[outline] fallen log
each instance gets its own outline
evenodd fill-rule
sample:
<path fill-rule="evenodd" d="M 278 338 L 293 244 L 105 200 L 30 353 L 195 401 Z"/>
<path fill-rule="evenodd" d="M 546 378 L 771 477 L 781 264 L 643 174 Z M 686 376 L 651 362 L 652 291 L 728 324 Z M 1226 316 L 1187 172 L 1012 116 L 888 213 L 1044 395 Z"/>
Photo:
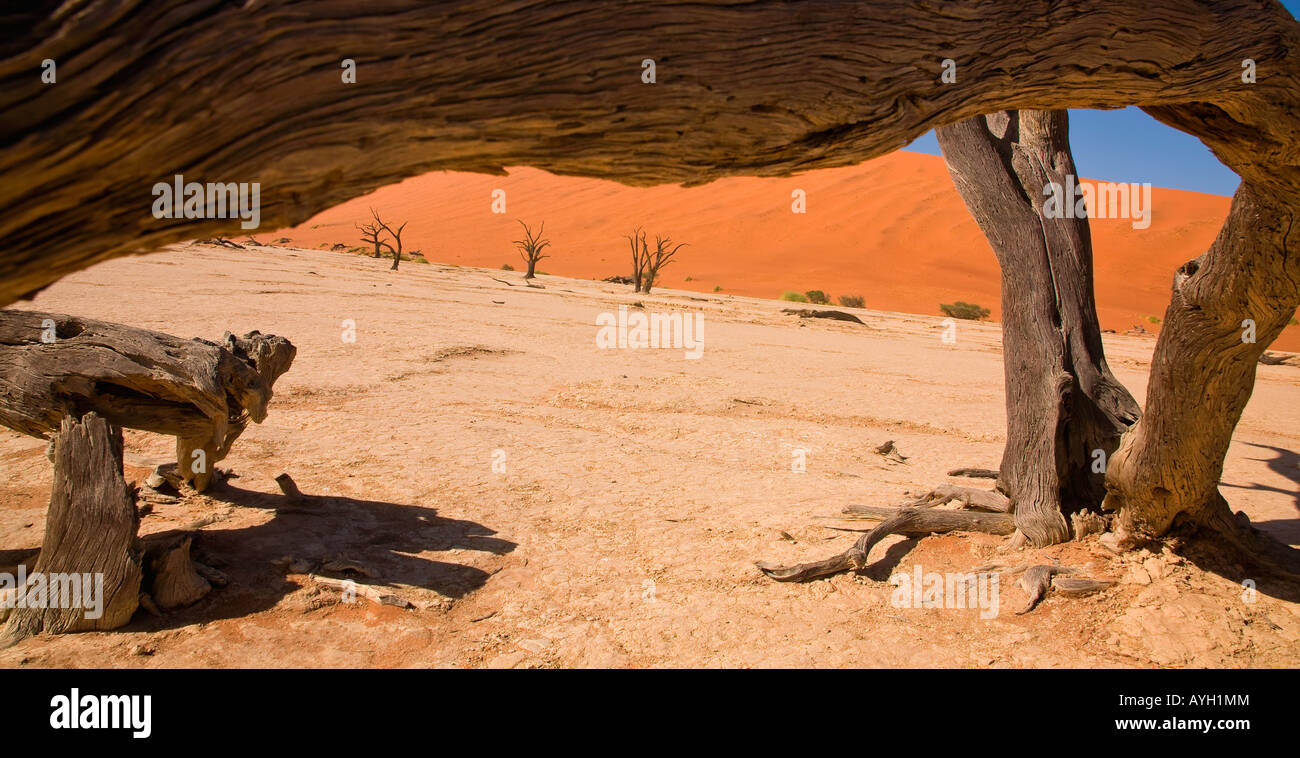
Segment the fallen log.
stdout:
<path fill-rule="evenodd" d="M 999 475 L 999 471 L 990 469 L 976 468 L 958 468 L 947 472 L 947 476 L 978 478 L 997 479 Z"/>
<path fill-rule="evenodd" d="M 866 325 L 860 318 L 852 314 L 831 310 L 796 309 L 790 308 L 782 309 L 782 313 L 797 315 L 801 318 L 820 318 L 844 321 Z"/>
<path fill-rule="evenodd" d="M 252 332 L 240 337 L 227 333 L 219 343 L 199 339 L 185 340 L 171 335 L 113 323 L 34 311 L 4 310 L 0 312 L 0 425 L 44 439 L 58 432 L 63 419 L 95 412 L 114 425 L 176 436 L 180 476 L 200 491 L 208 487 L 215 463 L 223 459 L 249 422 L 260 423 L 266 416 L 274 382 L 291 366 L 297 349 L 284 338 Z"/>
<path fill-rule="evenodd" d="M 54 633 L 113 629 L 126 623 L 137 608 L 142 578 L 142 550 L 136 535 L 138 524 L 134 492 L 123 479 L 122 430 L 92 411 L 83 417 L 65 417 L 52 445 L 54 476 L 44 541 L 28 582 L 15 591 L 25 596 L 17 599 L 0 636 L 0 647 L 6 647 L 43 631 Z"/>

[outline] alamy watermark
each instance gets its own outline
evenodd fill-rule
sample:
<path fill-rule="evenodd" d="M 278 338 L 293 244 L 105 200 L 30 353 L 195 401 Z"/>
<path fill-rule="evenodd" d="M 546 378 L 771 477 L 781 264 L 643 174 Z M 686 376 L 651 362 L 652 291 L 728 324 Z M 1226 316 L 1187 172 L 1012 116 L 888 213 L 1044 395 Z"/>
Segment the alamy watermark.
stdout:
<path fill-rule="evenodd" d="M 599 327 L 596 337 L 596 344 L 599 349 L 618 348 L 661 348 L 684 349 L 686 359 L 700 359 L 704 348 L 702 336 L 703 313 L 647 313 L 639 311 L 629 312 L 628 306 L 620 305 L 617 313 L 603 312 L 598 315 L 595 323 Z"/>
<path fill-rule="evenodd" d="M 213 183 L 185 182 L 182 175 L 176 174 L 172 183 L 160 182 L 153 185 L 152 192 L 155 198 L 152 208 L 153 216 L 158 219 L 169 218 L 199 219 L 238 218 L 243 219 L 240 227 L 246 230 L 256 229 L 260 224 L 260 183 Z"/>
<path fill-rule="evenodd" d="M 1043 215 L 1047 218 L 1063 218 L 1132 219 L 1132 228 L 1142 230 L 1149 228 L 1151 223 L 1151 184 L 1078 181 L 1074 175 L 1067 175 L 1065 185 L 1055 182 L 1049 182 L 1044 186 L 1043 193 L 1046 197 L 1043 206 Z"/>
<path fill-rule="evenodd" d="M 0 609 L 83 609 L 87 620 L 97 620 L 103 616 L 103 589 L 104 575 L 100 573 L 51 573 L 37 572 L 27 575 L 26 565 L 19 565 L 16 575 L 0 571 Z"/>

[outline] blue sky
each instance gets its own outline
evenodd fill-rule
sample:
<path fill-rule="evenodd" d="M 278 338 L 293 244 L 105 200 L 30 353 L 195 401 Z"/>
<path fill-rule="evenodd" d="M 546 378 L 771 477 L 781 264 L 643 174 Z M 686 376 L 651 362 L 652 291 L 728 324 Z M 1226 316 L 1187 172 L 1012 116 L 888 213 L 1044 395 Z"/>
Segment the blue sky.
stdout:
<path fill-rule="evenodd" d="M 1175 188 L 1228 196 L 1232 195 L 1239 182 L 1237 175 L 1225 166 L 1196 138 L 1161 124 L 1137 108 L 1132 107 L 1120 110 L 1070 110 L 1070 139 L 1079 175 L 1090 178 L 1126 182 L 1149 182 L 1156 186 Z M 910 144 L 908 150 L 938 155 L 940 151 L 932 131 Z M 1300 0 L 1282 0 L 1294 16 L 1300 17 Z"/>

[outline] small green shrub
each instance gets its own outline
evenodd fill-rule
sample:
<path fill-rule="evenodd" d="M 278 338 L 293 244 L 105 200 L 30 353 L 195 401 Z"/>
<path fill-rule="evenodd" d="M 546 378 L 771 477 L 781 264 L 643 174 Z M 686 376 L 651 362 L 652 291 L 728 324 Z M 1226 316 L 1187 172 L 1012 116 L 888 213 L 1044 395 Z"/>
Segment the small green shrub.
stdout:
<path fill-rule="evenodd" d="M 1157 324 L 1161 324 L 1161 319 L 1155 316 L 1148 316 L 1147 319 L 1150 323 Z"/>
<path fill-rule="evenodd" d="M 811 290 L 804 293 L 810 303 L 822 305 L 827 305 L 831 302 L 829 297 L 822 290 Z"/>
<path fill-rule="evenodd" d="M 1293 317 L 1289 322 L 1290 327 L 1291 326 L 1300 325 L 1300 321 Z"/>
<path fill-rule="evenodd" d="M 839 305 L 844 307 L 859 308 L 864 308 L 864 300 L 863 296 L 857 295 L 843 295 L 838 298 Z"/>
<path fill-rule="evenodd" d="M 715 285 L 714 289 L 712 290 L 715 292 L 720 292 L 723 288 L 719 285 Z"/>
<path fill-rule="evenodd" d="M 515 271 L 514 267 L 510 264 L 506 263 L 501 265 L 501 270 L 508 271 Z"/>
<path fill-rule="evenodd" d="M 693 279 L 691 276 L 687 276 L 684 281 L 689 282 L 693 281 Z"/>
<path fill-rule="evenodd" d="M 940 309 L 942 313 L 953 318 L 973 320 L 980 320 L 990 315 L 991 311 L 976 304 L 969 303 L 962 301 L 958 301 L 952 304 L 941 304 Z"/>
<path fill-rule="evenodd" d="M 784 301 L 807 303 L 809 299 L 803 294 L 792 291 L 785 291 L 779 298 Z"/>

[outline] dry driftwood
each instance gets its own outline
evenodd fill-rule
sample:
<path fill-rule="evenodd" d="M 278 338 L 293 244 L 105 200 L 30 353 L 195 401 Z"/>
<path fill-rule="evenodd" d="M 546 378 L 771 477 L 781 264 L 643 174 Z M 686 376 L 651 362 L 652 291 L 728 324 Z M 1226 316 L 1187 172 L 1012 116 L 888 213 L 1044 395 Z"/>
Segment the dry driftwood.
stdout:
<path fill-rule="evenodd" d="M 867 566 L 870 549 L 885 537 L 894 534 L 917 537 L 953 531 L 971 531 L 1002 535 L 1011 534 L 1015 528 L 1012 516 L 1008 514 L 914 508 L 889 509 L 866 506 L 854 506 L 845 513 L 884 519 L 876 528 L 861 537 L 852 548 L 840 554 L 824 560 L 790 566 L 782 566 L 768 562 L 756 562 L 756 566 L 768 577 L 781 582 L 805 581 L 846 571 L 862 569 Z"/>
<path fill-rule="evenodd" d="M 801 319 L 808 318 L 817 318 L 837 320 L 867 325 L 860 318 L 854 315 L 834 310 L 825 310 L 803 309 L 786 308 L 781 311 L 784 313 L 798 315 Z"/>
<path fill-rule="evenodd" d="M 947 472 L 947 476 L 977 478 L 998 479 L 999 473 L 997 470 L 978 468 L 958 468 Z"/>
<path fill-rule="evenodd" d="M 402 608 L 414 608 L 414 603 L 402 597 L 372 585 L 363 584 L 350 580 L 342 580 L 309 573 L 308 578 L 314 583 L 339 592 L 344 595 L 351 594 L 364 597 L 381 604 L 394 606 Z"/>
<path fill-rule="evenodd" d="M 44 312 L 0 310 L 0 425 L 43 439 L 58 431 L 64 418 L 93 411 L 116 425 L 176 436 L 180 476 L 201 491 L 210 482 L 215 463 L 222 459 L 249 422 L 260 423 L 266 416 L 274 382 L 291 365 L 297 350 L 284 338 L 252 332 L 239 338 L 227 333 L 220 343 L 192 340 L 118 324 Z"/>
<path fill-rule="evenodd" d="M 1027 595 L 1027 603 L 1015 614 L 1022 615 L 1033 610 L 1050 590 L 1054 589 L 1063 594 L 1075 597 L 1091 594 L 1111 586 L 1116 582 L 1111 580 L 1064 576 L 1077 573 L 1079 569 L 1052 564 L 1026 564 L 1011 568 L 995 564 L 990 564 L 974 568 L 975 573 L 998 570 L 1008 575 L 1023 574 L 1018 582 Z"/>
<path fill-rule="evenodd" d="M 51 576 L 102 575 L 102 590 L 95 590 L 93 585 L 80 587 L 81 607 L 14 608 L 0 637 L 1 648 L 43 631 L 54 633 L 113 629 L 126 623 L 137 607 L 142 577 L 141 548 L 136 536 L 138 525 L 134 492 L 124 480 L 121 430 L 93 411 L 80 418 L 65 416 L 52 446 L 54 476 L 44 541 L 32 572 L 43 574 L 51 587 Z M 99 593 L 99 618 L 88 618 L 87 593 Z M 60 591 L 61 603 L 73 598 Z"/>

